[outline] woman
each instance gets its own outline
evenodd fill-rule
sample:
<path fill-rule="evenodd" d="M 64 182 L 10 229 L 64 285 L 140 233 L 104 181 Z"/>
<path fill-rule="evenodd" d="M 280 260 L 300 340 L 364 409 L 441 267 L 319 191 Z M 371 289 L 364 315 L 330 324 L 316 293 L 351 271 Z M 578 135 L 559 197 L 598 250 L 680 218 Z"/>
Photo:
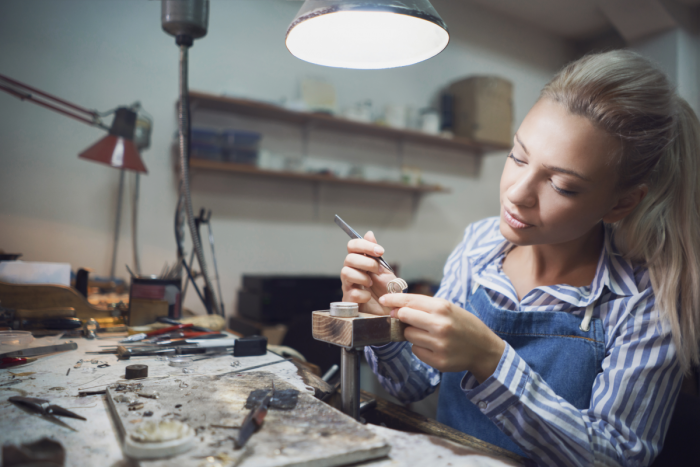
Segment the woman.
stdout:
<path fill-rule="evenodd" d="M 546 87 L 514 136 L 514 146 L 505 163 L 500 186 L 501 216 L 471 224 L 447 262 L 437 297 L 386 293 L 386 283 L 395 277 L 370 257 L 385 253 L 370 231 L 364 238 L 350 241 L 342 275 L 344 300 L 360 303 L 362 312 L 391 315 L 408 324 L 405 342 L 364 349 L 367 358 L 386 390 L 405 402 L 420 400 L 441 385 L 437 419 L 464 432 L 517 453 L 541 465 L 648 465 L 659 454 L 684 372 L 698 363 L 700 292 L 700 197 L 698 189 L 699 121 L 686 102 L 675 94 L 665 75 L 640 56 L 625 50 L 587 56 L 565 67 Z"/>

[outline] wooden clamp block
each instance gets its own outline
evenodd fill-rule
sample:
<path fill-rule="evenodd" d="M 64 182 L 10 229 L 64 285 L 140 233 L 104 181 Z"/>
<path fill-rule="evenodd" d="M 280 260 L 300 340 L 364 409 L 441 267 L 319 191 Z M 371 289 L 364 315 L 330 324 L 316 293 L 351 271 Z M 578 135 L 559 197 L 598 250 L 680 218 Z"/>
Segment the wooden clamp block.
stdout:
<path fill-rule="evenodd" d="M 312 335 L 317 340 L 348 348 L 356 348 L 368 345 L 381 345 L 393 342 L 400 342 L 405 341 L 404 332 L 406 325 L 399 320 L 388 316 L 380 316 L 361 312 L 359 317 L 346 318 L 331 316 L 328 310 L 323 311 L 313 311 L 312 316 Z"/>

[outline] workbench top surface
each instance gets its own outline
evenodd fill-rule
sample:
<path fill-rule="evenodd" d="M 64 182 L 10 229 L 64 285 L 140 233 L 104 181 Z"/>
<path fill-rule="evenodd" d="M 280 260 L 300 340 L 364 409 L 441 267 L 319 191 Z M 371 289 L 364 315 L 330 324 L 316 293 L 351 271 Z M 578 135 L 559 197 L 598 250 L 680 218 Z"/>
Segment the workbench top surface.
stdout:
<path fill-rule="evenodd" d="M 196 362 L 188 368 L 192 372 L 184 373 L 182 368 L 172 367 L 166 361 L 151 357 L 120 361 L 114 354 L 90 355 L 85 353 L 102 350 L 101 346 L 116 345 L 117 339 L 84 340 L 74 339 L 79 349 L 40 358 L 34 362 L 26 365 L 0 370 L 0 444 L 20 445 L 48 437 L 60 442 L 66 451 L 66 466 L 118 466 L 148 465 L 158 461 L 134 462 L 123 455 L 117 427 L 104 395 L 77 397 L 80 390 L 100 390 L 123 379 L 126 366 L 139 363 L 148 365 L 150 381 L 171 381 L 178 385 L 203 376 L 216 376 L 280 359 L 278 355 L 270 353 L 257 357 L 234 357 L 230 355 Z M 515 465 L 476 452 L 432 436 L 410 434 L 368 424 L 367 428 L 380 437 L 385 439 L 392 448 L 389 457 L 362 465 L 377 467 L 397 467 L 429 464 L 433 467 L 452 465 L 479 466 L 494 466 Z M 85 417 L 87 421 L 61 417 L 56 421 L 49 418 L 31 414 L 8 401 L 9 397 L 18 395 L 44 399 Z M 306 394 L 313 395 L 313 389 L 305 385 L 294 364 L 286 361 L 259 369 Z M 230 466 L 230 462 L 209 461 L 182 454 L 176 458 L 179 466 Z M 240 362 L 238 368 L 231 365 L 234 359 Z M 104 362 L 110 366 L 98 368 Z M 79 367 L 75 367 L 79 360 L 83 360 Z M 248 465 L 244 460 L 240 467 Z"/>

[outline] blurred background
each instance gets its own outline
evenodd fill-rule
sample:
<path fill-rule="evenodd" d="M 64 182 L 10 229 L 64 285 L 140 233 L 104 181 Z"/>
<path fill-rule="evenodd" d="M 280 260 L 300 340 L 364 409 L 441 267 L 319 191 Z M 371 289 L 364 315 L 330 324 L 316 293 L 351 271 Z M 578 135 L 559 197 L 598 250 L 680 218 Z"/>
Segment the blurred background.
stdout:
<path fill-rule="evenodd" d="M 211 0 L 208 34 L 190 48 L 189 85 L 193 95 L 192 198 L 195 211 L 210 210 L 221 299 L 232 327 L 249 325 L 258 331 L 273 328 L 283 334 L 273 338 L 297 348 L 304 345 L 284 340 L 291 328 L 307 326 L 265 309 L 265 293 L 273 293 L 275 309 L 296 306 L 302 298 L 267 288 L 288 287 L 307 297 L 324 286 L 319 282 L 267 283 L 268 278 L 337 278 L 346 254 L 347 236 L 333 224 L 333 215 L 339 215 L 362 234 L 371 229 L 386 250 L 385 257 L 417 291 L 433 293 L 442 276 L 442 265 L 470 222 L 499 214 L 499 180 L 512 135 L 538 97 L 539 91 L 560 67 L 586 53 L 626 47 L 652 58 L 665 70 L 697 113 L 700 106 L 699 39 L 700 0 L 432 0 L 432 4 L 449 26 L 450 43 L 440 55 L 414 66 L 384 70 L 355 70 L 320 67 L 294 58 L 285 47 L 285 32 L 303 2 L 290 0 Z M 145 0 L 6 0 L 0 3 L 0 73 L 82 106 L 101 111 L 138 100 L 153 120 L 150 148 L 141 152 L 149 174 L 141 176 L 138 212 L 138 236 L 141 275 L 159 275 L 178 259 L 173 227 L 178 195 L 177 150 L 178 51 L 173 39 L 160 29 L 160 2 Z M 92 275 L 110 278 L 113 262 L 116 278 L 129 282 L 126 264 L 133 266 L 130 205 L 135 174 L 127 172 L 116 261 L 112 259 L 120 171 L 84 161 L 75 156 L 104 134 L 99 131 L 0 92 L 0 249 L 29 261 L 69 263 L 73 271 L 89 267 Z M 195 294 L 188 291 L 183 306 L 198 315 L 206 310 Z M 460 111 L 477 113 L 466 131 L 460 122 Z M 207 257 L 213 261 L 207 228 L 203 226 L 202 237 Z"/>

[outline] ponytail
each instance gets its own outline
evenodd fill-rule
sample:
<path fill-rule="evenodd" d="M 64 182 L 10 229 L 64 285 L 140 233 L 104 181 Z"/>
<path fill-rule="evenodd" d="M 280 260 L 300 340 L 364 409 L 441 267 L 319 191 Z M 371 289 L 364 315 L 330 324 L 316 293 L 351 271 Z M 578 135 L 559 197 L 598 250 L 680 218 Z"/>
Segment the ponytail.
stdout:
<path fill-rule="evenodd" d="M 571 113 L 586 117 L 596 126 L 617 137 L 621 146 L 614 162 L 618 173 L 618 190 L 623 191 L 642 185 L 649 187 L 646 196 L 629 216 L 613 224 L 613 241 L 623 256 L 631 262 L 648 268 L 658 310 L 671 331 L 682 368 L 686 372 L 700 361 L 699 349 L 700 333 L 700 185 L 700 122 L 686 101 L 678 96 L 665 75 L 644 58 L 630 51 L 614 51 L 585 57 L 564 68 L 543 90 L 542 96 L 562 103 Z"/>

